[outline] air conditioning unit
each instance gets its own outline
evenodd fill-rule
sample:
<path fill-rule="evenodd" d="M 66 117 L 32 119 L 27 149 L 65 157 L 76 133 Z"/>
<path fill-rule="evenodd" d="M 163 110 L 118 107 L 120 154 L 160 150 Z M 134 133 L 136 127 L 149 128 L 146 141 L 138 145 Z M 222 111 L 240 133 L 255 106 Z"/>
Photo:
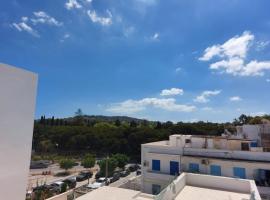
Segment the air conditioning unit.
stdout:
<path fill-rule="evenodd" d="M 149 166 L 149 162 L 148 161 L 144 161 L 143 164 L 144 167 L 148 167 Z"/>
<path fill-rule="evenodd" d="M 202 158 L 201 163 L 205 165 L 209 165 L 209 160 L 207 159 L 203 159 Z"/>

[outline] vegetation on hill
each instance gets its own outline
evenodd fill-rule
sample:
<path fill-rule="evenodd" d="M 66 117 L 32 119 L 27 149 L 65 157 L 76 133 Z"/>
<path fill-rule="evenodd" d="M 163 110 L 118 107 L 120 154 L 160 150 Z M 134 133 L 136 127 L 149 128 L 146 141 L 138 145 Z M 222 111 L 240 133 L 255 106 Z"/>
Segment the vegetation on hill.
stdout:
<path fill-rule="evenodd" d="M 169 121 L 164 123 L 160 122 L 156 122 L 125 117 L 104 117 L 102 121 L 100 117 L 96 118 L 83 115 L 82 110 L 78 110 L 73 118 L 64 119 L 46 118 L 43 115 L 40 120 L 36 120 L 34 130 L 33 148 L 37 153 L 44 154 L 48 154 L 53 153 L 69 155 L 78 155 L 82 153 L 90 153 L 99 156 L 103 156 L 121 153 L 127 154 L 130 158 L 138 160 L 140 157 L 141 144 L 151 142 L 162 140 L 168 140 L 169 135 L 174 134 L 212 135 L 219 135 L 223 133 L 224 129 L 233 125 L 237 125 L 249 123 L 254 123 L 261 122 L 262 118 L 270 119 L 270 116 L 258 117 L 253 117 L 242 115 L 232 123 L 223 123 L 199 122 L 189 123 L 183 122 L 173 123 Z"/>

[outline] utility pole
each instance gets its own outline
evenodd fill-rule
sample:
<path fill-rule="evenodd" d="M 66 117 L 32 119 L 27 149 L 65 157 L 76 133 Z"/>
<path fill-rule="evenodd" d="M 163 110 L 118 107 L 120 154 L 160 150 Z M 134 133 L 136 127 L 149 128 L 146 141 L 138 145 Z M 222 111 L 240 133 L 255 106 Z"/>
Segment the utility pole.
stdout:
<path fill-rule="evenodd" d="M 105 177 L 106 175 L 106 181 L 108 177 L 108 161 L 109 157 L 107 155 L 106 160 L 106 173 Z"/>

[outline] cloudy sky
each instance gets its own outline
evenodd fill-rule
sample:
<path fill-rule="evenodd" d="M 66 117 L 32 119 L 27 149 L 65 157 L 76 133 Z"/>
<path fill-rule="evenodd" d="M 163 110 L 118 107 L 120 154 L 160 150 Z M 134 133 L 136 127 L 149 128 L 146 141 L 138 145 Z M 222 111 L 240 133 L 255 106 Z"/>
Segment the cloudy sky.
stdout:
<path fill-rule="evenodd" d="M 266 0 L 257 1 L 245 0 L 194 1 L 186 0 L 72 0 L 31 0 L 25 1 L 12 0 L 1 2 L 0 11 L 0 62 L 17 66 L 39 73 L 39 86 L 37 102 L 36 117 L 41 115 L 61 117 L 70 116 L 80 107 L 86 114 L 121 115 L 133 116 L 152 120 L 191 121 L 203 120 L 216 121 L 229 121 L 243 113 L 253 115 L 259 115 L 270 112 L 269 100 L 270 96 L 270 2 Z"/>

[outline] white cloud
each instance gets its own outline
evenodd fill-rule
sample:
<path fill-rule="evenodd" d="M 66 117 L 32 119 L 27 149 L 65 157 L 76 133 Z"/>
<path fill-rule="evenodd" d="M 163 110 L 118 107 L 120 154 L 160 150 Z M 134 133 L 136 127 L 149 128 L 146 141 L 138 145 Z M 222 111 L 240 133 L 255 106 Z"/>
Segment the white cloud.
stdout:
<path fill-rule="evenodd" d="M 182 69 L 181 67 L 177 67 L 175 70 L 176 73 L 180 72 Z"/>
<path fill-rule="evenodd" d="M 203 91 L 201 95 L 197 96 L 194 100 L 196 102 L 202 103 L 206 103 L 210 101 L 208 97 L 212 96 L 216 96 L 216 95 L 220 94 L 221 91 L 219 90 L 215 90 L 211 91 Z"/>
<path fill-rule="evenodd" d="M 211 59 L 215 56 L 222 57 L 227 57 L 232 58 L 234 57 L 245 58 L 249 47 L 250 46 L 250 42 L 254 40 L 254 35 L 247 31 L 246 31 L 240 36 L 238 36 L 238 35 L 230 39 L 223 44 L 222 45 L 218 44 L 219 45 L 214 45 L 205 49 L 204 54 L 203 56 L 198 59 L 204 61 L 208 61 Z"/>
<path fill-rule="evenodd" d="M 231 74 L 237 76 L 263 76 L 266 70 L 270 70 L 270 61 L 261 61 L 253 60 L 246 63 L 246 56 L 251 45 L 255 37 L 250 32 L 246 31 L 240 36 L 236 36 L 230 39 L 220 46 L 220 44 L 214 45 L 205 49 L 204 54 L 199 60 L 204 61 L 208 61 L 215 57 L 223 58 L 221 60 L 214 63 L 210 64 L 210 69 L 214 70 L 218 70 L 223 73 Z M 261 47 L 267 45 L 266 43 L 260 43 Z"/>
<path fill-rule="evenodd" d="M 32 18 L 31 20 L 33 23 L 35 25 L 39 23 L 44 24 L 52 25 L 57 26 L 61 26 L 62 24 L 63 23 L 56 20 L 56 19 L 50 16 L 46 13 L 43 11 L 37 11 L 39 12 L 34 12 L 34 16 L 37 18 Z"/>
<path fill-rule="evenodd" d="M 159 35 L 160 37 L 159 33 L 154 33 L 151 37 L 150 35 L 150 40 L 153 41 L 159 41 Z"/>
<path fill-rule="evenodd" d="M 267 114 L 267 113 L 263 111 L 259 111 L 259 112 L 250 113 L 251 116 L 263 116 Z"/>
<path fill-rule="evenodd" d="M 65 33 L 67 34 L 64 34 L 61 40 L 60 41 L 60 42 L 64 42 L 66 39 L 70 38 L 70 34 L 69 33 Z"/>
<path fill-rule="evenodd" d="M 163 96 L 168 96 L 179 95 L 183 95 L 184 92 L 183 89 L 177 88 L 172 88 L 170 89 L 165 89 L 161 91 L 160 95 Z"/>
<path fill-rule="evenodd" d="M 123 29 L 123 33 L 125 37 L 128 37 L 134 33 L 135 29 L 133 26 L 128 26 L 130 27 L 126 27 Z"/>
<path fill-rule="evenodd" d="M 266 82 L 270 82 L 270 79 L 266 79 Z"/>
<path fill-rule="evenodd" d="M 117 113 L 122 113 L 129 114 L 134 113 L 145 110 L 147 107 L 151 106 L 155 108 L 159 108 L 167 111 L 184 112 L 190 112 L 195 111 L 196 107 L 191 105 L 187 105 L 177 104 L 175 99 L 173 98 L 160 99 L 158 98 L 144 98 L 140 100 L 127 100 L 123 102 L 112 104 L 106 111 Z"/>
<path fill-rule="evenodd" d="M 157 2 L 157 0 L 135 0 L 139 3 L 140 3 L 150 6 L 155 5 Z"/>
<path fill-rule="evenodd" d="M 40 37 L 37 31 L 32 28 L 32 27 L 27 24 L 25 24 L 27 23 L 23 21 L 19 23 L 13 23 L 12 26 L 18 30 L 20 32 L 24 31 L 36 37 Z"/>
<path fill-rule="evenodd" d="M 270 43 L 270 41 L 258 41 L 256 44 L 256 49 L 257 51 L 261 51 L 267 47 Z"/>
<path fill-rule="evenodd" d="M 77 2 L 77 0 L 67 0 L 69 1 L 65 3 L 65 7 L 69 10 L 73 9 L 74 8 L 78 8 L 76 9 L 82 8 L 82 5 Z"/>
<path fill-rule="evenodd" d="M 230 101 L 235 101 L 233 102 L 240 101 L 243 99 L 241 97 L 237 96 L 232 96 L 231 98 L 230 96 Z"/>
<path fill-rule="evenodd" d="M 20 19 L 24 22 L 27 22 L 28 21 L 28 17 L 24 16 Z"/>
<path fill-rule="evenodd" d="M 110 11 L 108 10 L 106 11 L 108 16 L 109 17 L 104 17 L 98 16 L 95 10 L 91 11 L 92 10 L 88 10 L 87 13 L 90 19 L 93 23 L 98 23 L 104 26 L 108 26 L 112 24 L 112 15 Z"/>
<path fill-rule="evenodd" d="M 204 107 L 200 110 L 207 111 L 212 111 L 214 109 L 211 107 Z"/>

